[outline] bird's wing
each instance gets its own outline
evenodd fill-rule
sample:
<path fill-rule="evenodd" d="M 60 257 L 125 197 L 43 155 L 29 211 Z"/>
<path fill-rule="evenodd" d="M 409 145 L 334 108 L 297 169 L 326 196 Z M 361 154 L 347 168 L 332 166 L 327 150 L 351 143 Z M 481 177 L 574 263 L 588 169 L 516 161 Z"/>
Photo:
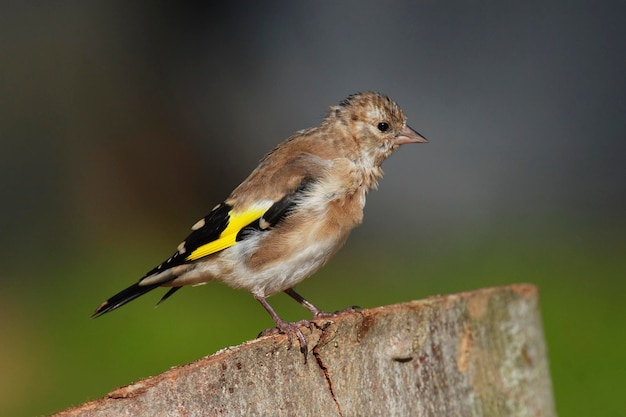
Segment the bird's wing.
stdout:
<path fill-rule="evenodd" d="M 245 199 L 230 198 L 218 206 L 207 216 L 198 222 L 191 233 L 179 247 L 177 252 L 183 263 L 192 262 L 225 249 L 244 239 L 254 230 L 260 231 L 267 230 L 283 219 L 295 205 L 298 200 L 325 171 L 329 162 L 308 153 L 301 153 L 292 157 L 275 170 L 264 170 L 271 175 L 259 176 L 251 175 L 243 184 L 248 191 Z"/>
<path fill-rule="evenodd" d="M 191 262 L 220 251 L 229 247 L 236 243 L 238 234 L 243 228 L 260 219 L 268 209 L 272 207 L 273 203 L 269 200 L 259 203 L 242 211 L 237 212 L 232 207 L 223 202 L 219 207 L 224 207 L 224 212 L 218 219 L 212 219 L 210 215 L 200 221 L 201 227 L 191 233 L 179 247 L 179 252 L 183 251 L 184 262 Z"/>
<path fill-rule="evenodd" d="M 148 272 L 137 282 L 114 295 L 105 301 L 97 308 L 91 317 L 97 317 L 116 309 L 176 277 L 175 268 L 189 262 L 186 258 L 188 253 L 187 247 L 198 248 L 210 242 L 219 241 L 222 234 L 228 227 L 231 207 L 223 203 L 214 208 L 211 212 L 192 227 L 192 233 L 179 246 L 177 251 L 167 260 Z M 163 297 L 161 301 L 169 297 L 177 289 L 172 289 Z"/>
<path fill-rule="evenodd" d="M 269 230 L 287 216 L 298 200 L 329 163 L 309 154 L 300 154 L 271 173 L 272 175 L 255 176 L 254 172 L 243 184 L 245 190 L 256 193 L 256 198 L 250 199 L 248 195 L 241 199 L 233 197 L 218 205 L 206 216 L 198 221 L 192 228 L 192 232 L 178 247 L 177 251 L 168 259 L 148 272 L 136 283 L 105 301 L 94 313 L 94 318 L 119 307 L 157 287 L 167 283 L 186 271 L 187 265 L 208 256 L 219 252 L 246 238 L 252 233 Z M 174 286 L 161 301 L 173 294 L 179 288 Z"/>

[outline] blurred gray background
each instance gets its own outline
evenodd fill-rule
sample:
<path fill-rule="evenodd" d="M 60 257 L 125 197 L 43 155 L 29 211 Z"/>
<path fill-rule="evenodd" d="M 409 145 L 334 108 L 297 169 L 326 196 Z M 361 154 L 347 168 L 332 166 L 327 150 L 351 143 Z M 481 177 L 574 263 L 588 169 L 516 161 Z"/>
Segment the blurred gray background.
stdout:
<path fill-rule="evenodd" d="M 113 388 L 253 337 L 272 322 L 249 295 L 216 285 L 182 291 L 155 311 L 156 294 L 94 322 L 88 316 L 99 303 L 169 256 L 194 223 L 244 179 L 265 153 L 296 130 L 319 124 L 329 106 L 357 91 L 378 90 L 398 101 L 410 125 L 431 140 L 427 145 L 404 146 L 383 165 L 386 172 L 379 189 L 369 195 L 364 222 L 334 261 L 299 288 L 317 304 L 332 311 L 355 303 L 368 307 L 442 293 L 522 281 L 535 282 L 540 288 L 557 404 L 561 415 L 621 415 L 625 409 L 617 391 L 624 384 L 616 369 L 623 366 L 626 203 L 626 5 L 623 1 L 522 3 L 482 2 L 228 2 L 190 5 L 173 2 L 28 2 L 0 6 L 0 271 L 0 330 L 4 336 L 0 349 L 0 415 L 31 415 L 51 412 L 104 394 Z M 290 319 L 306 318 L 305 310 L 278 295 L 270 301 Z"/>

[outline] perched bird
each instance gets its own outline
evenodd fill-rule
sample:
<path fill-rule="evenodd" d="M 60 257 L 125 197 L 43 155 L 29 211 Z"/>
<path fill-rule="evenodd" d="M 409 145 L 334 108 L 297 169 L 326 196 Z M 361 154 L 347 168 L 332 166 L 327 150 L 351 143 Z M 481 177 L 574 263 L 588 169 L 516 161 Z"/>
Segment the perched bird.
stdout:
<path fill-rule="evenodd" d="M 332 106 L 326 117 L 319 126 L 297 132 L 265 156 L 255 170 L 232 193 L 225 201 L 215 206 L 211 212 L 191 227 L 192 231 L 170 258 L 150 271 L 136 283 L 103 302 L 94 313 L 93 318 L 107 313 L 160 286 L 171 287 L 159 303 L 184 286 L 219 280 L 233 287 L 249 290 L 271 316 L 280 332 L 287 334 L 290 342 L 295 334 L 306 359 L 306 340 L 298 326 L 308 321 L 293 323 L 282 320 L 266 300 L 268 296 L 284 292 L 299 302 L 317 318 L 333 316 L 320 310 L 294 291 L 293 287 L 323 266 L 344 244 L 351 230 L 362 222 L 367 191 L 377 187 L 377 181 L 384 175 L 380 164 L 402 144 L 428 142 L 425 138 L 406 124 L 406 118 L 398 105 L 386 96 L 375 92 L 351 94 L 337 106 Z"/>

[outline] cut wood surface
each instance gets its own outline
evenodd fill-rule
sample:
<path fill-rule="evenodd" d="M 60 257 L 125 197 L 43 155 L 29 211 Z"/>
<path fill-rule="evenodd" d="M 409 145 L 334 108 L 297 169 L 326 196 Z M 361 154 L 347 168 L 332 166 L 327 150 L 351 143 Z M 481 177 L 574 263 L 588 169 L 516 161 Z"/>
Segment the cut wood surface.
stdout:
<path fill-rule="evenodd" d="M 303 326 L 310 350 L 306 364 L 295 340 L 292 348 L 284 335 L 265 336 L 115 390 L 104 397 L 58 413 L 55 417 L 86 416 L 424 416 L 556 416 L 554 406 L 536 287 L 525 283 L 427 299 L 344 314 L 331 320 L 317 321 L 311 330 Z"/>

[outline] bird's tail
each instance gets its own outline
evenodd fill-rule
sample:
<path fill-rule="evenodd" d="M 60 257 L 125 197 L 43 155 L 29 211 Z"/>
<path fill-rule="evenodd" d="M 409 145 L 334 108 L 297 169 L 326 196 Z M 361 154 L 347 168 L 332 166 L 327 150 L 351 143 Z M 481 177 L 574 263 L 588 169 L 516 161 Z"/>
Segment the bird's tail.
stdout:
<path fill-rule="evenodd" d="M 162 285 L 159 283 L 148 285 L 141 285 L 136 283 L 121 291 L 102 303 L 92 315 L 93 319 L 118 308 L 140 296 Z"/>

